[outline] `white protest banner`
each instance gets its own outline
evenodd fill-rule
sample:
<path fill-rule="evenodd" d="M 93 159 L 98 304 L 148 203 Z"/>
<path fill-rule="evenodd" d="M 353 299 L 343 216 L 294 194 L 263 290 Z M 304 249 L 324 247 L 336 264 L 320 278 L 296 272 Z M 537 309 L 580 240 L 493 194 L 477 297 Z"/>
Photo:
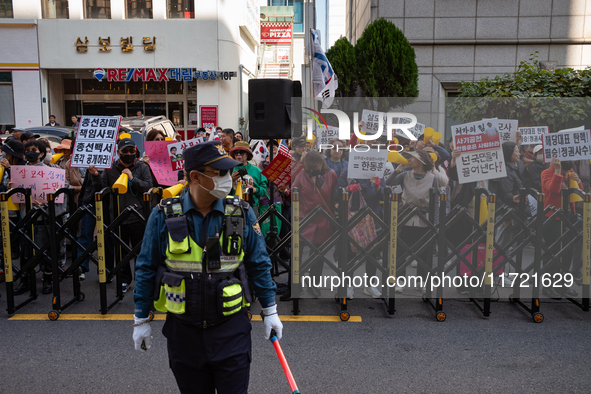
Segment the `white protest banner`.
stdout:
<path fill-rule="evenodd" d="M 173 172 L 174 171 L 184 170 L 184 161 L 183 154 L 184 150 L 190 147 L 201 143 L 206 142 L 206 137 L 200 137 L 189 140 L 180 142 L 168 145 L 168 152 Z"/>
<path fill-rule="evenodd" d="M 543 144 L 544 159 L 546 163 L 550 163 L 555 155 L 562 161 L 591 159 L 591 130 L 574 130 L 568 131 L 562 130 L 557 133 L 552 133 L 544 135 Z"/>
<path fill-rule="evenodd" d="M 382 133 L 386 132 L 386 114 L 381 112 L 374 111 L 363 109 L 361 119 L 364 122 L 360 129 L 360 131 L 373 134 L 377 133 L 379 128 L 380 118 L 383 125 L 382 128 Z"/>
<path fill-rule="evenodd" d="M 501 147 L 500 138 L 496 119 L 489 119 L 463 124 L 451 126 L 451 129 L 454 142 L 454 147 L 462 153 L 456 160 L 457 171 L 460 184 L 477 181 L 505 177 L 506 173 L 504 159 Z"/>
<path fill-rule="evenodd" d="M 425 125 L 417 122 L 415 126 L 407 130 L 412 133 L 417 139 L 424 134 L 424 131 L 426 127 Z M 397 124 L 408 124 L 412 122 L 412 120 L 408 118 L 398 118 Z M 408 138 L 406 134 L 400 129 L 395 129 L 395 135 L 405 138 Z"/>
<path fill-rule="evenodd" d="M 488 125 L 488 121 L 497 120 L 497 129 L 500 134 L 500 140 L 501 144 L 505 142 L 516 142 L 517 133 L 518 127 L 518 120 L 504 119 L 490 118 L 481 119 L 487 123 Z"/>
<path fill-rule="evenodd" d="M 471 152 L 480 150 L 484 150 L 500 148 L 501 144 L 496 119 L 488 119 L 490 120 L 485 120 L 451 126 L 452 135 L 454 143 L 454 148 L 462 152 Z"/>
<path fill-rule="evenodd" d="M 330 141 L 336 138 L 339 138 L 339 127 L 328 126 L 328 130 L 326 127 L 322 127 L 318 130 L 316 132 L 318 148 L 322 145 L 326 145 L 330 143 Z"/>
<path fill-rule="evenodd" d="M 580 127 L 565 129 L 559 131 L 559 132 L 574 131 L 582 131 L 586 128 L 583 126 L 578 126 Z"/>
<path fill-rule="evenodd" d="M 116 149 L 117 135 L 121 118 L 108 116 L 88 116 L 82 115 L 75 143 L 72 152 L 71 167 L 76 168 L 86 168 L 93 164 L 98 169 L 106 169 L 111 168 L 114 154 Z"/>
<path fill-rule="evenodd" d="M 543 135 L 549 133 L 549 126 L 533 126 L 531 127 L 519 127 L 518 129 L 522 135 L 521 139 L 522 141 L 522 145 L 535 145 L 542 144 Z"/>
<path fill-rule="evenodd" d="M 44 166 L 20 166 L 16 165 L 11 167 L 11 182 L 13 182 L 15 188 L 30 188 L 33 201 L 47 203 L 47 193 L 53 193 L 59 189 L 64 187 L 65 183 L 65 170 L 59 168 Z M 25 203 L 25 198 L 23 194 L 18 193 L 13 196 L 13 202 L 18 203 Z M 55 200 L 56 203 L 62 203 L 65 195 L 61 194 Z"/>
<path fill-rule="evenodd" d="M 387 149 L 371 149 L 365 152 L 361 152 L 351 151 L 349 155 L 348 174 L 348 178 L 355 179 L 370 179 L 375 176 L 383 178 L 386 166 L 388 153 L 389 153 Z"/>

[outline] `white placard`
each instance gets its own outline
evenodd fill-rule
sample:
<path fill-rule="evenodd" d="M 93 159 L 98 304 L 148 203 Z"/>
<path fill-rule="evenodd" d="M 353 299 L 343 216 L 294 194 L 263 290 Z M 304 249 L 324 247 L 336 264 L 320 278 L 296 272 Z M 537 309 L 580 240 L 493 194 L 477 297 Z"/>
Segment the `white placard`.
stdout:
<path fill-rule="evenodd" d="M 386 167 L 388 153 L 387 149 L 371 149 L 366 152 L 355 152 L 353 149 L 349 154 L 348 178 L 355 179 L 370 179 L 375 176 L 382 178 Z"/>
<path fill-rule="evenodd" d="M 384 132 L 386 129 L 386 114 L 381 112 L 373 111 L 364 109 L 362 112 L 361 120 L 365 123 L 361 126 L 360 131 L 373 134 L 378 133 L 380 118 L 382 123 L 382 132 L 384 136 Z"/>
<path fill-rule="evenodd" d="M 76 168 L 86 168 L 93 164 L 98 169 L 106 169 L 111 168 L 114 154 L 116 149 L 117 136 L 121 119 L 120 117 L 103 116 L 83 116 L 81 118 L 76 138 L 75 145 L 72 152 L 71 167 Z"/>
<path fill-rule="evenodd" d="M 495 119 L 498 121 L 497 126 L 500 136 L 500 143 L 509 142 L 516 142 L 517 133 L 518 127 L 518 120 L 503 119 L 491 118 L 483 119 L 483 121 L 487 121 Z"/>
<path fill-rule="evenodd" d="M 412 133 L 417 139 L 424 134 L 424 131 L 426 127 L 425 125 L 417 122 L 415 126 L 407 130 Z M 397 123 L 400 124 L 408 124 L 412 122 L 412 120 L 408 118 L 398 118 Z M 395 134 L 404 138 L 408 138 L 406 134 L 400 129 L 395 129 Z"/>
<path fill-rule="evenodd" d="M 206 142 L 206 137 L 200 137 L 189 140 L 178 142 L 167 146 L 172 169 L 174 171 L 183 170 L 185 162 L 183 155 L 184 150 L 192 146 Z"/>
<path fill-rule="evenodd" d="M 555 155 L 562 161 L 591 159 L 591 130 L 562 130 L 557 133 L 552 133 L 544 135 L 543 144 L 544 159 L 546 163 L 550 163 Z"/>
<path fill-rule="evenodd" d="M 521 139 L 522 141 L 522 145 L 535 145 L 542 144 L 543 135 L 549 133 L 549 126 L 533 126 L 531 127 L 519 127 L 518 129 L 522 135 Z"/>
<path fill-rule="evenodd" d="M 317 138 L 318 148 L 322 145 L 326 145 L 330 143 L 330 141 L 336 138 L 339 138 L 339 127 L 328 126 L 327 130 L 326 127 L 322 127 L 316 130 L 316 134 Z"/>

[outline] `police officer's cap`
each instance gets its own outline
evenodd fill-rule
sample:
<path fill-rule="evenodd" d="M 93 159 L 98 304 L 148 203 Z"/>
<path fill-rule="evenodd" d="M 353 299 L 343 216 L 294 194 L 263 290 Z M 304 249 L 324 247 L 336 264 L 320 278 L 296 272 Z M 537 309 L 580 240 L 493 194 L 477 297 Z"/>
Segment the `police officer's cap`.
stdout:
<path fill-rule="evenodd" d="M 195 145 L 184 150 L 183 154 L 185 162 L 185 168 L 188 170 L 193 170 L 199 168 L 199 167 L 210 166 L 220 170 L 226 170 L 242 165 L 242 163 L 229 157 L 223 147 L 220 141 L 211 141 Z"/>

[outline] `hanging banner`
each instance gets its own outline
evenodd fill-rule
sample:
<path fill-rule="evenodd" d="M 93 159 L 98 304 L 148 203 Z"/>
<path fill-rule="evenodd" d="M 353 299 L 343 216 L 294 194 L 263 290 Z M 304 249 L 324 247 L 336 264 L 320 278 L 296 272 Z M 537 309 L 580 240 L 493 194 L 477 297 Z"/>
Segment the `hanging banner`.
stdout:
<path fill-rule="evenodd" d="M 82 115 L 72 152 L 71 168 L 86 168 L 93 164 L 98 169 L 106 169 L 111 168 L 114 154 L 116 150 L 117 137 L 121 118 L 108 116 L 90 116 Z"/>
<path fill-rule="evenodd" d="M 47 203 L 47 194 L 52 193 L 65 186 L 65 170 L 59 168 L 44 166 L 23 166 L 15 165 L 11 167 L 11 180 L 15 188 L 31 188 L 33 202 Z M 25 198 L 23 194 L 18 193 L 13 196 L 13 202 L 18 203 L 25 203 Z M 64 203 L 64 194 L 60 194 L 55 201 L 57 203 Z"/>
<path fill-rule="evenodd" d="M 200 122 L 202 128 L 215 128 L 217 125 L 217 106 L 200 106 Z"/>
<path fill-rule="evenodd" d="M 169 156 L 168 146 L 176 142 L 173 141 L 145 141 L 145 152 L 149 159 L 149 165 L 159 185 L 172 186 L 179 182 L 177 172 L 171 171 L 171 162 Z"/>

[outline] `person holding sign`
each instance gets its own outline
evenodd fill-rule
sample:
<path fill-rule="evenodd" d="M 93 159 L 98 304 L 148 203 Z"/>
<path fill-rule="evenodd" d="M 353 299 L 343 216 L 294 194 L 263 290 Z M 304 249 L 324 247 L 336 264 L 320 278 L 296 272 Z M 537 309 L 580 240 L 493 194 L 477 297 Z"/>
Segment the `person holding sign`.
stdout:
<path fill-rule="evenodd" d="M 333 139 L 328 143 L 333 147 L 325 151 L 326 161 L 328 167 L 335 171 L 335 173 L 339 179 L 343 171 L 347 171 L 348 165 L 348 161 L 343 159 L 344 153 L 344 149 L 343 149 L 346 145 L 344 142 L 338 139 Z"/>
<path fill-rule="evenodd" d="M 541 175 L 544 170 L 548 168 L 548 164 L 544 163 L 543 146 L 541 145 L 536 145 L 533 149 L 532 154 L 533 152 L 534 159 L 529 165 L 526 170 L 525 175 L 525 186 L 529 188 L 533 188 L 542 193 Z"/>
<path fill-rule="evenodd" d="M 560 161 L 555 155 L 549 167 L 541 173 L 542 191 L 546 196 L 544 209 L 549 206 L 562 207 L 562 190 L 570 188 L 570 180 L 574 181 L 581 190 L 583 185 L 579 178 L 578 174 L 573 171 L 573 161 Z M 548 223 L 544 230 L 544 241 L 549 246 L 557 244 L 550 248 L 551 253 L 556 254 L 561 251 L 562 247 L 560 243 L 554 242 L 562 235 L 562 224 L 558 216 L 552 223 Z M 569 271 L 573 257 L 572 250 L 581 250 L 580 245 L 568 251 L 561 260 L 561 264 L 554 264 L 553 267 L 548 268 L 548 273 L 553 274 Z M 564 295 L 571 297 L 578 296 L 577 292 L 569 288 L 561 288 L 566 291 L 561 294 L 551 287 L 543 287 L 543 294 L 550 298 L 559 299 Z M 545 217 L 550 217 L 553 212 L 549 211 Z"/>
<path fill-rule="evenodd" d="M 253 207 L 258 209 L 259 205 L 259 199 L 264 196 L 267 197 L 267 178 L 262 175 L 262 171 L 257 167 L 247 162 L 253 158 L 253 156 L 248 143 L 243 141 L 238 141 L 230 151 L 229 156 L 242 163 L 241 165 L 233 168 L 232 171 L 232 180 L 235 186 L 238 180 L 243 179 L 243 191 L 247 188 L 253 188 L 252 201 L 248 201 Z"/>
<path fill-rule="evenodd" d="M 393 174 L 385 181 L 388 186 L 398 187 L 402 189 L 402 206 L 412 205 L 420 210 L 427 219 L 434 222 L 434 218 L 429 218 L 428 213 L 430 194 L 429 192 L 431 188 L 438 188 L 439 186 L 436 176 L 432 172 L 434 165 L 430 155 L 422 150 L 415 150 L 401 153 L 409 162 L 410 171 L 406 171 L 400 174 L 396 173 Z M 415 215 L 404 224 L 404 229 L 399 231 L 399 238 L 407 245 L 413 245 L 417 240 L 426 235 L 429 231 L 427 224 L 422 221 L 419 216 Z M 431 248 L 427 248 L 424 252 L 417 256 L 420 261 L 417 265 L 417 274 L 425 279 L 428 271 L 433 267 L 426 266 Z M 396 251 L 399 259 L 405 251 L 401 246 Z M 396 286 L 395 291 L 401 293 L 404 288 Z M 403 272 L 397 273 L 397 276 L 405 274 Z M 424 285 L 422 290 L 425 291 Z"/>
<path fill-rule="evenodd" d="M 97 169 L 93 166 L 88 167 L 88 171 L 93 177 L 95 190 L 101 190 L 106 187 L 112 187 L 123 173 L 127 176 L 128 187 L 126 192 L 119 195 L 119 203 L 120 211 L 135 204 L 139 213 L 145 217 L 148 213 L 143 211 L 143 194 L 153 187 L 151 175 L 148 166 L 141 161 L 136 159 L 136 146 L 134 141 L 129 138 L 123 138 L 117 143 L 119 160 L 109 169 L 105 169 L 100 177 Z M 133 248 L 142 241 L 145 225 L 137 216 L 132 214 L 125 219 L 121 225 L 121 239 Z M 127 292 L 132 281 L 132 275 L 129 263 L 121 271 L 123 292 Z M 112 212 L 115 218 L 120 212 Z"/>

